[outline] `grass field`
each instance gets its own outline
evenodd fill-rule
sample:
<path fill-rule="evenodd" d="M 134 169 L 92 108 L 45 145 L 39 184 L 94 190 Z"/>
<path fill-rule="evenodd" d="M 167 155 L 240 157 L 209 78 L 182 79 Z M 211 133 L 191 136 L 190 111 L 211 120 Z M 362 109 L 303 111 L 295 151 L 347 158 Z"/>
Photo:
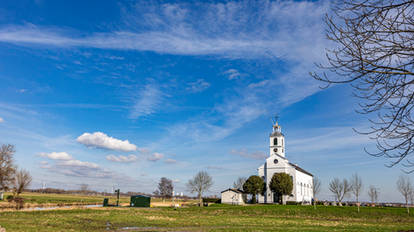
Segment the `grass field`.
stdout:
<path fill-rule="evenodd" d="M 218 204 L 207 207 L 192 207 L 175 209 L 171 208 L 108 208 L 86 209 L 14 212 L 0 212 L 0 225 L 9 231 L 401 231 L 414 230 L 414 216 L 408 216 L 404 208 L 380 208 L 362 207 L 360 213 L 353 207 L 318 206 L 316 210 L 311 206 L 299 206 L 289 205 L 285 206 L 275 205 L 231 206 Z"/>
<path fill-rule="evenodd" d="M 53 194 L 31 193 L 25 193 L 19 195 L 25 199 L 25 208 L 33 207 L 52 206 L 60 206 L 81 205 L 85 205 L 102 204 L 104 198 L 109 198 L 109 204 L 116 204 L 116 196 L 94 196 L 84 195 L 62 194 Z M 164 200 L 157 198 L 152 198 L 151 201 L 155 206 L 170 206 L 173 202 L 170 200 Z M 4 200 L 5 201 L 0 201 L 0 209 L 9 209 L 15 206 Z M 120 196 L 120 205 L 129 205 L 130 197 L 124 197 Z M 195 200 L 189 200 L 185 202 L 190 204 L 196 202 Z M 5 199 L 10 195 L 13 195 L 10 193 L 5 193 Z M 176 203 L 183 203 L 183 201 L 175 200 Z"/>
<path fill-rule="evenodd" d="M 25 204 L 34 205 L 60 205 L 83 204 L 102 204 L 104 198 L 110 198 L 111 203 L 116 203 L 116 197 L 112 196 L 93 196 L 81 195 L 59 194 L 53 194 L 31 193 L 22 193 L 21 195 L 25 200 Z M 121 197 L 120 200 L 121 203 L 129 203 L 129 197 Z M 0 207 L 7 207 L 8 203 L 6 201 L 0 202 Z M 5 193 L 5 200 L 9 194 L 10 196 L 11 193 Z"/>

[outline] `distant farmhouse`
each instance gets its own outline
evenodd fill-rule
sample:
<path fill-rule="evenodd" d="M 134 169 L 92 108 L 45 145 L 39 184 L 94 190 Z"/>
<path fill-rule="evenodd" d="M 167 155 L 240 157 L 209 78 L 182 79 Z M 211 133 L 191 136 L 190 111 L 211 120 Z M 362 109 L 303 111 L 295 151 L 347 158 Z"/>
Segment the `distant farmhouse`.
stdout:
<path fill-rule="evenodd" d="M 293 190 L 291 195 L 286 197 L 285 201 L 292 201 L 310 203 L 313 197 L 313 175 L 298 166 L 298 165 L 290 163 L 285 156 L 285 138 L 277 121 L 276 120 L 273 126 L 273 131 L 270 135 L 270 156 L 266 159 L 265 163 L 258 168 L 258 175 L 263 178 L 263 179 L 266 184 L 266 191 L 264 195 L 259 195 L 258 199 L 259 203 L 280 203 L 281 197 L 270 190 L 269 186 L 272 176 L 276 173 L 286 173 L 291 176 L 293 183 Z"/>

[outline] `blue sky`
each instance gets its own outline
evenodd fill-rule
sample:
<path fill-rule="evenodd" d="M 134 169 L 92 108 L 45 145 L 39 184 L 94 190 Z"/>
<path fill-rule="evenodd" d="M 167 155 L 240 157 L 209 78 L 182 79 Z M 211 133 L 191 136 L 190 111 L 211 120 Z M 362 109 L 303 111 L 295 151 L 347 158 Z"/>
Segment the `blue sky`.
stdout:
<path fill-rule="evenodd" d="M 216 194 L 228 187 L 239 177 L 253 175 L 268 154 L 268 136 L 271 130 L 271 116 L 278 114 L 286 139 L 286 157 L 323 180 L 321 198 L 333 199 L 327 188 L 329 180 L 335 177 L 349 177 L 356 171 L 363 177 L 366 191 L 370 183 L 380 188 L 380 199 L 384 201 L 401 201 L 395 189 L 396 178 L 402 174 L 401 167 L 389 168 L 383 167 L 389 160 L 370 157 L 362 149 L 373 147 L 368 138 L 355 133 L 351 128 L 368 128 L 367 117 L 356 114 L 357 99 L 353 98 L 349 86 L 336 86 L 323 90 L 307 73 L 315 70 L 314 63 L 324 63 L 324 49 L 333 46 L 325 39 L 322 18 L 329 8 L 329 2 L 265 1 L 215 2 L 97 1 L 66 1 L 29 0 L 25 1 L 3 1 L 0 7 L 0 143 L 16 144 L 16 161 L 19 166 L 30 171 L 34 178 L 32 187 L 40 187 L 43 181 L 49 187 L 73 189 L 86 182 L 92 189 L 111 191 L 113 185 L 125 191 L 153 192 L 159 179 L 164 176 L 173 179 L 177 192 L 186 192 L 185 183 L 198 171 L 207 170 L 213 177 L 215 183 L 209 194 Z"/>

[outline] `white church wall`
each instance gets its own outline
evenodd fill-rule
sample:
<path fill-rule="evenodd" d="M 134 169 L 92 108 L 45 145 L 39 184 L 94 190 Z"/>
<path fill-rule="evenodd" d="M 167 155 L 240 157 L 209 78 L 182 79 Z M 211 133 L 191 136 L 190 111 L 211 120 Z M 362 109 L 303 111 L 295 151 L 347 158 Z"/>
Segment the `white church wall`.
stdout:
<path fill-rule="evenodd" d="M 301 172 L 297 170 L 296 171 L 296 185 L 295 183 L 296 191 L 296 201 L 301 202 L 311 202 L 313 195 L 312 187 L 313 177 Z"/>

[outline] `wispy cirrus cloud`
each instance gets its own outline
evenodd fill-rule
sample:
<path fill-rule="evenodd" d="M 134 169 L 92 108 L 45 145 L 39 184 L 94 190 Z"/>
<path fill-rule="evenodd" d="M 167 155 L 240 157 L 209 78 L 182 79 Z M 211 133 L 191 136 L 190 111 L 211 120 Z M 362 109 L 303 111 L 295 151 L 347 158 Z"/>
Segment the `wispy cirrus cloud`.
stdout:
<path fill-rule="evenodd" d="M 263 160 L 268 156 L 263 152 L 258 151 L 254 152 L 250 152 L 246 149 L 242 149 L 238 150 L 234 149 L 230 151 L 230 154 L 238 156 L 245 158 L 260 160 Z"/>
<path fill-rule="evenodd" d="M 210 87 L 210 83 L 209 83 L 203 79 L 199 79 L 193 82 L 189 82 L 187 85 L 187 86 L 186 90 L 192 93 L 196 93 L 201 92 L 205 90 Z"/>
<path fill-rule="evenodd" d="M 82 47 L 118 50 L 149 51 L 164 54 L 195 56 L 213 56 L 219 59 L 257 59 L 286 64 L 286 71 L 278 75 L 274 74 L 248 86 L 238 87 L 234 96 L 226 96 L 226 100 L 215 105 L 213 110 L 215 117 L 201 119 L 202 123 L 195 122 L 200 118 L 194 118 L 172 126 L 175 130 L 173 134 L 196 138 L 221 139 L 260 117 L 271 114 L 318 91 L 318 84 L 309 79 L 308 72 L 313 69 L 313 65 L 323 60 L 324 49 L 330 46 L 324 36 L 324 29 L 321 20 L 329 6 L 329 2 L 265 1 L 259 3 L 250 1 L 192 4 L 188 3 L 164 4 L 151 3 L 145 4 L 140 3 L 123 5 L 122 9 L 123 25 L 114 30 L 86 33 L 68 29 L 31 25 L 11 25 L 0 27 L 0 41 L 25 46 L 40 48 L 46 47 L 61 48 Z M 130 118 L 136 119 L 158 112 L 165 96 L 161 88 L 154 83 L 149 83 L 133 96 L 130 112 Z M 229 79 L 239 78 L 238 70 L 229 69 L 227 74 Z M 189 91 L 201 91 L 203 84 L 189 88 Z M 269 101 L 270 95 L 273 100 Z"/>
<path fill-rule="evenodd" d="M 155 113 L 158 109 L 159 106 L 161 105 L 164 94 L 163 93 L 158 85 L 153 83 L 149 83 L 144 86 L 138 93 L 136 97 L 133 97 L 132 102 L 133 100 L 133 105 L 130 110 L 130 117 L 135 119 Z"/>
<path fill-rule="evenodd" d="M 3 123 L 4 121 L 4 119 L 0 117 L 0 123 Z"/>
<path fill-rule="evenodd" d="M 112 150 L 124 151 L 125 152 L 135 151 L 137 150 L 137 146 L 133 144 L 132 144 L 127 140 L 120 140 L 109 136 L 104 133 L 100 132 L 96 132 L 92 133 L 85 133 L 80 136 L 77 138 L 77 142 L 78 142 L 87 146 Z"/>
<path fill-rule="evenodd" d="M 292 152 L 306 152 L 327 151 L 348 147 L 348 148 L 357 147 L 364 147 L 368 146 L 373 145 L 375 141 L 371 140 L 368 136 L 362 135 L 355 132 L 352 127 L 331 127 L 327 128 L 317 128 L 313 129 L 313 133 L 308 135 L 306 138 L 294 138 L 289 140 L 288 144 L 290 148 L 289 151 Z"/>
<path fill-rule="evenodd" d="M 217 55 L 229 57 L 250 58 L 264 57 L 270 54 L 278 57 L 301 58 L 298 53 L 305 55 L 314 48 L 320 38 L 315 36 L 317 32 L 323 31 L 319 22 L 321 16 L 326 12 L 327 6 L 317 2 L 275 2 L 267 1 L 259 3 L 246 1 L 242 2 L 190 4 L 181 3 L 173 4 L 139 4 L 125 5 L 123 9 L 124 25 L 119 31 L 98 32 L 86 34 L 71 30 L 64 30 L 60 28 L 39 26 L 31 24 L 23 25 L 11 25 L 0 27 L 0 41 L 29 46 L 35 45 L 61 47 L 88 47 L 106 49 L 150 51 L 161 53 L 187 55 Z M 308 44 L 313 44 L 312 49 Z"/>
<path fill-rule="evenodd" d="M 106 159 L 109 161 L 123 163 L 129 163 L 136 162 L 138 159 L 139 158 L 135 155 L 131 155 L 133 154 L 126 156 L 121 155 L 115 156 L 117 155 L 110 155 L 106 156 Z"/>
<path fill-rule="evenodd" d="M 227 77 L 227 79 L 232 80 L 240 78 L 241 75 L 239 71 L 235 69 L 230 69 L 226 71 L 222 74 L 225 74 Z"/>
<path fill-rule="evenodd" d="M 173 164 L 177 163 L 177 160 L 169 158 L 169 159 L 164 160 L 165 163 L 169 164 Z"/>

